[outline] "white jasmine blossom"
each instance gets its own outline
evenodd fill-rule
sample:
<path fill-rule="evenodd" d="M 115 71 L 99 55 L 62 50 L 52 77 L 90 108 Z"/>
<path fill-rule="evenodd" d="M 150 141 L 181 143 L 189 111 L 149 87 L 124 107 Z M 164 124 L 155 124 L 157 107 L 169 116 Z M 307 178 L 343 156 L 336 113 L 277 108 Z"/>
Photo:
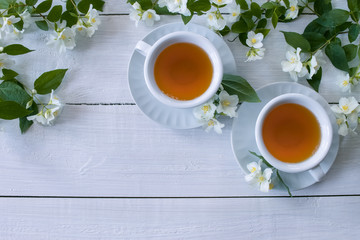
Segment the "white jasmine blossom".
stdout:
<path fill-rule="evenodd" d="M 246 62 L 251 61 L 260 60 L 264 57 L 265 49 L 266 48 L 257 48 L 259 49 L 254 48 L 250 48 L 250 49 L 247 53 L 247 55 L 246 53 L 247 58 Z"/>
<path fill-rule="evenodd" d="M 158 21 L 160 20 L 160 16 L 157 14 L 156 13 L 153 9 L 148 9 L 150 10 L 146 10 L 143 14 L 141 20 L 145 21 L 146 25 L 148 26 L 152 26 L 154 23 L 154 21 Z"/>
<path fill-rule="evenodd" d="M 75 39 L 75 33 L 74 29 L 68 27 L 64 27 L 66 26 L 66 22 L 63 22 L 59 27 L 59 28 L 54 31 L 50 39 L 47 43 L 47 45 L 54 46 L 61 53 L 66 51 L 66 49 L 72 49 L 76 46 Z"/>
<path fill-rule="evenodd" d="M 35 121 L 43 125 L 48 125 L 48 126 L 53 124 L 61 109 L 61 104 L 57 96 L 54 95 L 54 91 L 52 90 L 49 102 L 46 106 L 43 106 L 41 110 L 38 114 L 27 117 L 28 121 Z"/>
<path fill-rule="evenodd" d="M 261 165 L 262 161 L 259 161 L 259 163 L 253 162 L 248 164 L 247 167 L 250 172 L 249 174 L 245 176 L 245 180 L 251 184 L 253 186 L 254 186 L 263 192 L 267 192 L 270 190 L 271 176 L 273 172 L 274 171 L 270 168 L 266 168 L 262 173 L 261 169 Z"/>
<path fill-rule="evenodd" d="M 9 68 L 15 64 L 15 61 L 11 59 L 9 59 L 8 55 L 5 53 L 0 53 L 0 70 L 2 70 L 4 68 Z"/>
<path fill-rule="evenodd" d="M 297 81 L 298 79 L 298 73 L 300 73 L 302 71 L 303 65 L 301 61 L 300 56 L 301 49 L 299 48 L 296 49 L 296 51 L 292 47 L 292 49 L 286 52 L 286 57 L 287 61 L 281 61 L 282 69 L 285 72 L 289 72 L 290 75 L 293 80 Z"/>
<path fill-rule="evenodd" d="M 224 5 L 230 4 L 233 3 L 233 0 L 211 0 L 211 3 L 213 3 L 219 6 Z"/>
<path fill-rule="evenodd" d="M 249 33 L 248 31 L 246 43 L 249 47 L 252 47 L 258 49 L 262 47 L 263 45 L 262 41 L 264 37 L 265 36 L 261 33 L 254 34 L 256 33 L 252 31 L 250 31 Z"/>
<path fill-rule="evenodd" d="M 225 125 L 219 122 L 217 119 L 213 118 L 209 120 L 203 124 L 203 127 L 207 133 L 213 129 L 216 133 L 220 134 L 222 133 L 222 129 Z"/>
<path fill-rule="evenodd" d="M 143 12 L 139 3 L 137 2 L 136 2 L 132 5 L 132 9 L 130 11 L 130 19 L 135 21 L 135 26 L 137 27 L 140 20 L 141 20 L 142 16 L 142 12 Z"/>
<path fill-rule="evenodd" d="M 289 10 L 288 8 L 285 14 L 285 19 L 295 19 L 298 15 L 299 11 L 298 2 L 297 0 L 290 0 L 289 3 L 290 3 Z"/>
<path fill-rule="evenodd" d="M 335 114 L 339 128 L 338 133 L 343 136 L 346 136 L 349 132 L 356 133 L 355 130 L 357 129 L 358 125 L 359 114 L 360 110 L 360 106 L 356 99 L 353 97 L 346 98 L 344 97 L 339 99 L 339 105 L 333 105 L 331 108 L 332 110 Z"/>
<path fill-rule="evenodd" d="M 228 116 L 232 118 L 232 117 L 236 117 L 236 112 L 237 106 L 239 102 L 239 99 L 237 95 L 231 95 L 231 96 L 224 90 L 220 92 L 219 97 L 219 104 L 217 107 L 217 112 L 219 113 L 223 113 Z"/>
<path fill-rule="evenodd" d="M 25 11 L 23 13 L 19 14 L 19 15 L 23 21 L 23 28 L 25 29 L 29 27 L 33 22 L 33 19 L 31 18 L 31 14 L 29 13 L 27 9 L 25 9 Z"/>
<path fill-rule="evenodd" d="M 206 16 L 208 25 L 210 26 L 208 27 L 212 29 L 215 31 L 219 31 L 225 28 L 226 24 L 226 20 L 224 18 L 221 14 L 219 10 L 212 12 L 207 12 Z"/>
<path fill-rule="evenodd" d="M 188 0 L 159 0 L 158 5 L 159 3 L 159 7 L 164 7 L 166 6 L 170 13 L 177 13 L 181 14 L 185 16 L 190 16 L 191 14 L 190 10 L 187 8 L 187 4 Z"/>
<path fill-rule="evenodd" d="M 203 122 L 207 122 L 214 117 L 215 112 L 217 107 L 215 105 L 213 102 L 214 99 L 212 99 L 206 103 L 195 108 L 194 107 L 193 113 L 195 117 L 195 118 Z"/>
<path fill-rule="evenodd" d="M 14 24 L 20 21 L 21 20 L 20 18 L 16 18 L 16 17 L 12 15 L 9 17 L 3 17 L 3 20 L 1 30 L 2 31 L 6 33 L 11 33 L 13 32 L 15 27 L 14 27 L 13 23 Z"/>
<path fill-rule="evenodd" d="M 101 22 L 100 17 L 99 19 L 99 14 L 95 8 L 94 10 L 92 4 L 90 4 L 90 7 L 86 15 L 78 20 L 77 24 L 73 26 L 73 29 L 78 31 L 81 35 L 85 36 L 90 37 L 94 34 L 97 29 L 98 31 L 98 27 Z"/>
<path fill-rule="evenodd" d="M 229 23 L 233 23 L 239 20 L 241 11 L 240 6 L 241 5 L 235 4 L 231 4 L 227 6 L 229 6 L 229 16 L 228 14 L 227 20 Z"/>
<path fill-rule="evenodd" d="M 343 92 L 351 92 L 351 89 L 352 85 L 350 81 L 350 77 L 348 73 L 343 72 L 343 73 L 337 76 L 337 80 L 336 82 L 337 84 Z"/>

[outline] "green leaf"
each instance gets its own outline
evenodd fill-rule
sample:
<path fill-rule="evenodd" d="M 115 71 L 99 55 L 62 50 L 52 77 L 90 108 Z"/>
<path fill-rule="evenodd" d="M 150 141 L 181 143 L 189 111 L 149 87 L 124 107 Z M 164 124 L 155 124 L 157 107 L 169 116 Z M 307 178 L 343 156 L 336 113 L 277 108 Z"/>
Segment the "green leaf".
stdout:
<path fill-rule="evenodd" d="M 50 9 L 52 4 L 52 0 L 47 0 L 42 2 L 36 7 L 35 12 L 38 13 L 42 13 L 46 12 Z"/>
<path fill-rule="evenodd" d="M 327 40 L 322 34 L 315 32 L 306 32 L 302 34 L 308 41 L 309 42 L 311 47 L 311 51 L 315 51 L 321 47 L 325 44 Z"/>
<path fill-rule="evenodd" d="M 315 12 L 316 12 L 321 15 L 332 10 L 332 7 L 331 0 L 316 0 L 314 3 L 314 8 Z"/>
<path fill-rule="evenodd" d="M 55 70 L 43 73 L 39 78 L 37 78 L 34 84 L 34 88 L 37 92 L 39 94 L 46 94 L 50 93 L 52 89 L 55 90 L 61 83 L 64 77 L 67 70 L 68 69 L 57 69 Z"/>
<path fill-rule="evenodd" d="M 72 16 L 72 12 L 70 11 L 67 11 L 63 12 L 63 13 L 61 17 L 61 21 L 66 21 L 67 25 L 65 26 L 70 27 L 71 27 L 77 23 L 78 19 L 78 17 L 76 17 Z"/>
<path fill-rule="evenodd" d="M 307 32 L 316 32 L 322 34 L 326 34 L 324 33 L 330 30 L 330 28 L 326 27 L 325 27 L 321 25 L 316 22 L 317 19 L 314 20 L 307 25 L 304 31 L 304 33 Z"/>
<path fill-rule="evenodd" d="M 248 26 L 243 17 L 240 17 L 240 19 L 232 25 L 231 30 L 232 32 L 237 33 L 247 33 L 248 31 Z"/>
<path fill-rule="evenodd" d="M 352 77 L 356 74 L 357 70 L 358 70 L 357 67 L 352 67 L 354 68 L 350 68 L 349 72 L 349 76 Z"/>
<path fill-rule="evenodd" d="M 353 12 L 359 11 L 360 9 L 360 0 L 347 0 L 348 8 Z"/>
<path fill-rule="evenodd" d="M 272 16 L 272 24 L 274 28 L 275 29 L 277 25 L 278 21 L 278 16 L 275 11 Z"/>
<path fill-rule="evenodd" d="M 181 17 L 183 21 L 183 23 L 186 25 L 189 21 L 190 23 L 191 18 L 192 20 L 193 14 L 189 15 L 191 16 L 187 16 L 181 15 Z"/>
<path fill-rule="evenodd" d="M 348 20 L 349 16 L 349 12 L 346 11 L 341 9 L 335 9 L 328 12 L 327 12 L 322 15 L 317 19 L 316 20 L 317 23 L 325 27 L 335 27 L 340 25 L 344 23 Z"/>
<path fill-rule="evenodd" d="M 349 62 L 355 58 L 357 54 L 357 46 L 353 44 L 350 44 L 343 46 L 343 50 L 344 49 L 347 61 Z"/>
<path fill-rule="evenodd" d="M 286 42 L 291 46 L 296 49 L 298 47 L 302 49 L 302 52 L 310 52 L 311 50 L 311 46 L 307 39 L 303 36 L 295 32 L 287 32 L 281 31 L 284 35 Z"/>
<path fill-rule="evenodd" d="M 277 7 L 275 11 L 275 13 L 278 15 L 276 16 L 281 16 L 285 14 L 286 12 L 286 8 L 283 6 L 279 6 L 281 7 Z"/>
<path fill-rule="evenodd" d="M 224 29 L 222 29 L 219 33 L 223 36 L 228 35 L 226 34 L 230 33 L 231 30 L 230 29 L 228 26 L 225 26 Z"/>
<path fill-rule="evenodd" d="M 261 17 L 262 11 L 260 7 L 257 3 L 253 2 L 251 4 L 251 10 L 252 14 L 258 18 L 259 20 Z"/>
<path fill-rule="evenodd" d="M 264 36 L 264 38 L 267 36 L 270 31 L 270 29 L 260 28 L 259 28 L 254 31 L 257 35 L 257 33 L 262 33 Z"/>
<path fill-rule="evenodd" d="M 101 11 L 103 11 L 103 7 L 105 3 L 103 0 L 83 0 L 79 2 L 77 8 L 78 6 L 79 11 L 85 14 L 88 12 L 90 5 L 91 4 L 92 4 L 94 9 Z M 153 4 L 151 0 L 141 0 L 139 1 L 138 1 L 141 6 L 143 10 L 147 10 L 151 8 L 152 8 Z"/>
<path fill-rule="evenodd" d="M 265 12 L 265 17 L 267 18 L 271 18 L 274 12 L 272 9 L 267 9 Z"/>
<path fill-rule="evenodd" d="M 247 34 L 245 31 L 244 33 L 240 33 L 239 36 L 239 41 L 245 46 L 247 46 L 246 39 L 247 41 Z"/>
<path fill-rule="evenodd" d="M 345 52 L 343 48 L 338 44 L 336 44 L 332 42 L 326 47 L 325 52 L 328 57 L 334 66 L 339 69 L 348 72 L 349 70 L 349 68 Z"/>
<path fill-rule="evenodd" d="M 249 8 L 248 4 L 247 4 L 246 0 L 236 0 L 236 3 L 240 5 L 241 10 L 248 10 Z"/>
<path fill-rule="evenodd" d="M 62 13 L 62 7 L 61 5 L 57 5 L 53 7 L 50 11 L 48 15 L 47 19 L 52 22 L 56 22 L 60 20 Z"/>
<path fill-rule="evenodd" d="M 267 10 L 270 9 L 273 9 L 277 7 L 278 5 L 276 3 L 272 2 L 267 2 L 265 3 L 260 7 L 265 9 Z"/>
<path fill-rule="evenodd" d="M 255 91 L 251 86 L 245 79 L 240 76 L 232 75 L 228 74 L 224 74 L 222 82 L 222 84 L 225 90 L 231 95 L 237 95 L 239 99 L 240 102 L 246 101 L 249 102 L 260 102 L 260 100 Z"/>
<path fill-rule="evenodd" d="M 34 101 L 31 106 L 28 110 L 32 111 L 27 115 L 23 117 L 19 118 L 19 126 L 22 134 L 23 134 L 30 128 L 33 123 L 33 121 L 30 121 L 26 118 L 29 116 L 30 116 L 34 115 L 38 113 L 38 108 L 36 103 Z"/>
<path fill-rule="evenodd" d="M 360 26 L 356 24 L 352 24 L 349 29 L 348 36 L 349 41 L 352 42 L 356 40 L 360 32 Z"/>
<path fill-rule="evenodd" d="M 9 80 L 14 78 L 19 75 L 18 73 L 10 69 L 6 69 L 4 68 L 2 69 L 3 77 L 2 75 L 1 80 Z"/>
<path fill-rule="evenodd" d="M 12 81 L 5 81 L 0 84 L 0 99 L 3 101 L 13 101 L 25 107 L 27 102 L 31 99 L 27 92 L 16 83 Z"/>
<path fill-rule="evenodd" d="M 13 24 L 16 28 L 17 29 L 20 31 L 24 30 L 23 29 L 23 27 L 24 23 L 22 19 L 20 19 L 20 21 L 14 24 Z"/>
<path fill-rule="evenodd" d="M 192 2 L 188 4 L 188 7 L 190 11 L 195 12 L 202 13 L 200 12 L 205 12 L 211 9 L 211 5 L 209 1 L 210 0 L 197 0 L 199 1 Z"/>
<path fill-rule="evenodd" d="M 319 88 L 322 76 L 322 68 L 320 67 L 317 72 L 317 73 L 313 75 L 311 79 L 307 79 L 308 82 L 311 87 L 317 92 L 319 91 Z"/>
<path fill-rule="evenodd" d="M 3 53 L 10 55 L 20 55 L 28 53 L 32 51 L 34 51 L 27 48 L 20 44 L 11 44 L 13 45 L 9 45 L 5 47 L 4 46 Z"/>
<path fill-rule="evenodd" d="M 0 103 L 0 118 L 3 119 L 10 120 L 18 118 L 23 117 L 29 114 L 32 111 L 27 110 L 27 109 L 16 102 L 10 101 L 3 101 L 1 102 Z"/>
<path fill-rule="evenodd" d="M 67 0 L 66 3 L 66 10 L 72 12 L 76 12 L 76 9 L 74 5 L 76 3 L 72 0 Z"/>
<path fill-rule="evenodd" d="M 265 28 L 267 24 L 267 20 L 268 19 L 265 18 L 261 19 L 258 23 L 256 28 Z"/>
<path fill-rule="evenodd" d="M 48 31 L 49 28 L 47 22 L 44 20 L 40 21 L 35 21 L 35 23 L 39 29 L 46 31 Z"/>
<path fill-rule="evenodd" d="M 12 1 L 10 0 L 0 0 L 0 9 L 8 9 L 10 4 Z"/>
<path fill-rule="evenodd" d="M 36 4 L 38 0 L 26 0 L 26 4 L 30 6 L 34 6 Z"/>

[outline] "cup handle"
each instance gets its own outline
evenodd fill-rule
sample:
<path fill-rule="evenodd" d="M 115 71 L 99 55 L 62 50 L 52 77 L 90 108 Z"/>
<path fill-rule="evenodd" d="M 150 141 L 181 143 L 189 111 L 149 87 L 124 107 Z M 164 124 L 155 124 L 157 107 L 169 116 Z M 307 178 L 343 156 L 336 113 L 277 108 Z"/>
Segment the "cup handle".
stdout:
<path fill-rule="evenodd" d="M 150 50 L 151 46 L 151 45 L 148 44 L 143 41 L 140 41 L 136 44 L 135 48 L 138 52 L 144 56 L 146 56 Z"/>
<path fill-rule="evenodd" d="M 309 170 L 309 172 L 316 182 L 318 182 L 323 178 L 325 174 L 320 165 L 317 166 Z"/>

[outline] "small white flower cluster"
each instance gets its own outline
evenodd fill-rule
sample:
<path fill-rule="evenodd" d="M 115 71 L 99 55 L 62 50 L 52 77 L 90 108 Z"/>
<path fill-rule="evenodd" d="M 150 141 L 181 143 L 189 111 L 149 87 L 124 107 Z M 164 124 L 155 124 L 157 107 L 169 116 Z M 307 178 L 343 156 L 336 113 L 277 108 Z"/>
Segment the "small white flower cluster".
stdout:
<path fill-rule="evenodd" d="M 62 106 L 61 102 L 60 102 L 58 97 L 54 95 L 54 91 L 52 90 L 50 97 L 50 99 L 47 105 L 42 105 L 42 109 L 35 115 L 29 116 L 26 118 L 30 121 L 35 121 L 43 125 L 47 125 L 48 126 L 53 124 L 55 119 L 58 115 L 61 110 Z M 33 99 L 36 94 L 36 90 L 32 90 L 32 98 L 27 104 L 26 108 L 28 108 L 32 105 L 34 100 Z"/>
<path fill-rule="evenodd" d="M 8 40 L 21 39 L 22 35 L 25 30 L 25 29 L 29 27 L 33 21 L 30 14 L 27 9 L 23 11 L 23 12 L 19 14 L 19 17 L 14 17 L 16 16 L 12 15 L 8 17 L 1 17 L 0 20 L 0 39 L 3 40 Z M 23 28 L 21 31 L 17 29 L 14 25 L 15 24 L 22 20 L 23 22 Z M 1 15 L 7 15 L 6 12 Z"/>
<path fill-rule="evenodd" d="M 272 168 L 267 168 L 263 171 L 261 171 L 261 166 L 262 162 L 261 159 L 258 163 L 254 162 L 247 164 L 247 169 L 248 169 L 250 173 L 245 176 L 245 180 L 253 186 L 263 192 L 268 192 L 272 187 L 271 180 L 271 176 L 273 172 Z"/>
<path fill-rule="evenodd" d="M 290 50 L 286 52 L 286 59 L 288 60 L 281 62 L 283 72 L 289 72 L 289 73 L 291 77 L 294 81 L 298 81 L 298 78 L 305 77 L 307 78 L 305 79 L 311 79 L 317 72 L 320 67 L 320 63 L 322 62 L 322 53 L 319 49 L 315 54 L 310 56 L 306 54 L 301 55 L 301 50 L 299 47 L 295 50 L 294 48 L 290 47 L 289 46 Z M 301 59 L 306 59 L 304 60 Z"/>
<path fill-rule="evenodd" d="M 147 26 L 152 26 L 154 23 L 154 21 L 158 21 L 160 20 L 160 16 L 152 9 L 149 9 L 145 11 L 143 10 L 138 2 L 136 2 L 132 5 L 132 9 L 130 13 L 130 19 L 135 21 L 135 25 L 138 26 L 139 21 L 143 21 L 145 22 Z"/>
<path fill-rule="evenodd" d="M 2 75 L 2 69 L 6 68 L 7 69 L 8 69 L 15 64 L 15 61 L 11 59 L 9 59 L 9 56 L 5 53 L 1 53 L 3 49 L 4 48 L 0 47 L 0 75 Z"/>
<path fill-rule="evenodd" d="M 55 25 L 54 31 L 52 35 L 46 45 L 54 46 L 60 53 L 64 52 L 68 49 L 73 49 L 76 45 L 75 40 L 76 32 L 77 32 L 84 36 L 91 37 L 98 28 L 99 24 L 101 23 L 98 11 L 94 8 L 91 4 L 86 16 L 80 16 L 77 24 L 71 27 L 66 27 L 66 21 L 62 21 L 61 23 Z"/>
<path fill-rule="evenodd" d="M 336 117 L 336 121 L 339 127 L 338 134 L 344 136 L 348 135 L 350 131 L 350 133 L 356 134 L 356 130 L 358 126 L 359 118 L 360 106 L 357 100 L 353 97 L 346 98 L 344 97 L 339 99 L 339 105 L 335 105 L 331 107 L 332 111 L 334 112 Z"/>
<path fill-rule="evenodd" d="M 347 72 L 343 72 L 338 75 L 337 80 L 337 84 L 341 89 L 344 92 L 351 92 L 352 88 L 359 84 L 360 78 L 360 66 L 359 66 L 354 76 L 350 77 L 348 73 Z"/>
<path fill-rule="evenodd" d="M 285 15 L 285 19 L 289 20 L 290 19 L 294 19 L 298 16 L 299 10 L 298 1 L 296 0 L 290 0 L 289 3 L 289 7 L 286 12 Z"/>
<path fill-rule="evenodd" d="M 246 61 L 253 61 L 262 59 L 264 57 L 265 49 L 266 48 L 262 48 L 263 44 L 262 41 L 264 37 L 265 36 L 261 33 L 254 34 L 256 33 L 252 31 L 250 31 L 249 33 L 248 31 L 246 43 L 250 48 L 246 55 L 248 57 Z"/>
<path fill-rule="evenodd" d="M 206 103 L 195 108 L 194 107 L 193 113 L 196 119 L 198 119 L 202 124 L 206 132 L 208 132 L 213 129 L 216 133 L 220 134 L 222 133 L 222 129 L 225 125 L 219 122 L 216 118 L 217 116 L 222 115 L 227 116 L 231 118 L 238 116 L 237 115 L 236 111 L 239 100 L 237 95 L 229 95 L 221 86 L 219 95 L 218 93 Z"/>

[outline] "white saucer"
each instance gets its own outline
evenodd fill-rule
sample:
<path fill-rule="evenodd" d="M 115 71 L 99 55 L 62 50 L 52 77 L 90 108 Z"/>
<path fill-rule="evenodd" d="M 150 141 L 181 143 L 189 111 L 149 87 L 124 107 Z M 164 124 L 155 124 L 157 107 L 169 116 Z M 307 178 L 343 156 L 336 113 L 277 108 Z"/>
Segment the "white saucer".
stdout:
<path fill-rule="evenodd" d="M 144 114 L 154 121 L 169 128 L 182 129 L 188 129 L 198 127 L 201 125 L 193 115 L 193 109 L 182 109 L 172 108 L 163 104 L 153 97 L 145 84 L 143 68 L 145 57 L 136 51 L 134 50 L 129 63 L 128 74 L 129 87 L 133 98 L 135 102 Z M 195 24 L 171 23 L 155 29 L 144 38 L 142 40 L 152 46 L 158 39 L 167 34 L 177 31 L 186 31 L 195 32 L 205 37 L 211 41 L 218 50 L 224 66 L 224 73 L 235 74 L 236 72 L 236 67 L 235 60 L 230 49 L 221 37 L 209 29 Z"/>
<path fill-rule="evenodd" d="M 333 128 L 333 140 L 329 152 L 320 165 L 325 174 L 327 173 L 335 160 L 339 146 L 339 141 L 338 128 L 335 117 L 326 100 L 316 92 L 309 88 L 299 84 L 287 82 L 288 83 L 276 83 L 265 86 L 257 90 L 257 93 L 261 101 L 260 103 L 242 103 L 238 110 L 238 118 L 234 118 L 231 137 L 231 140 L 233 151 L 244 173 L 248 174 L 247 164 L 253 161 L 258 161 L 259 159 L 248 152 L 251 151 L 260 154 L 256 144 L 254 130 L 257 117 L 264 105 L 273 98 L 285 93 L 300 93 L 309 96 L 320 103 L 328 114 L 330 118 Z M 287 173 L 279 171 L 282 178 L 292 191 L 308 187 L 317 182 L 310 174 L 308 171 L 297 173 Z M 276 189 L 286 189 L 277 180 L 274 184 Z"/>

